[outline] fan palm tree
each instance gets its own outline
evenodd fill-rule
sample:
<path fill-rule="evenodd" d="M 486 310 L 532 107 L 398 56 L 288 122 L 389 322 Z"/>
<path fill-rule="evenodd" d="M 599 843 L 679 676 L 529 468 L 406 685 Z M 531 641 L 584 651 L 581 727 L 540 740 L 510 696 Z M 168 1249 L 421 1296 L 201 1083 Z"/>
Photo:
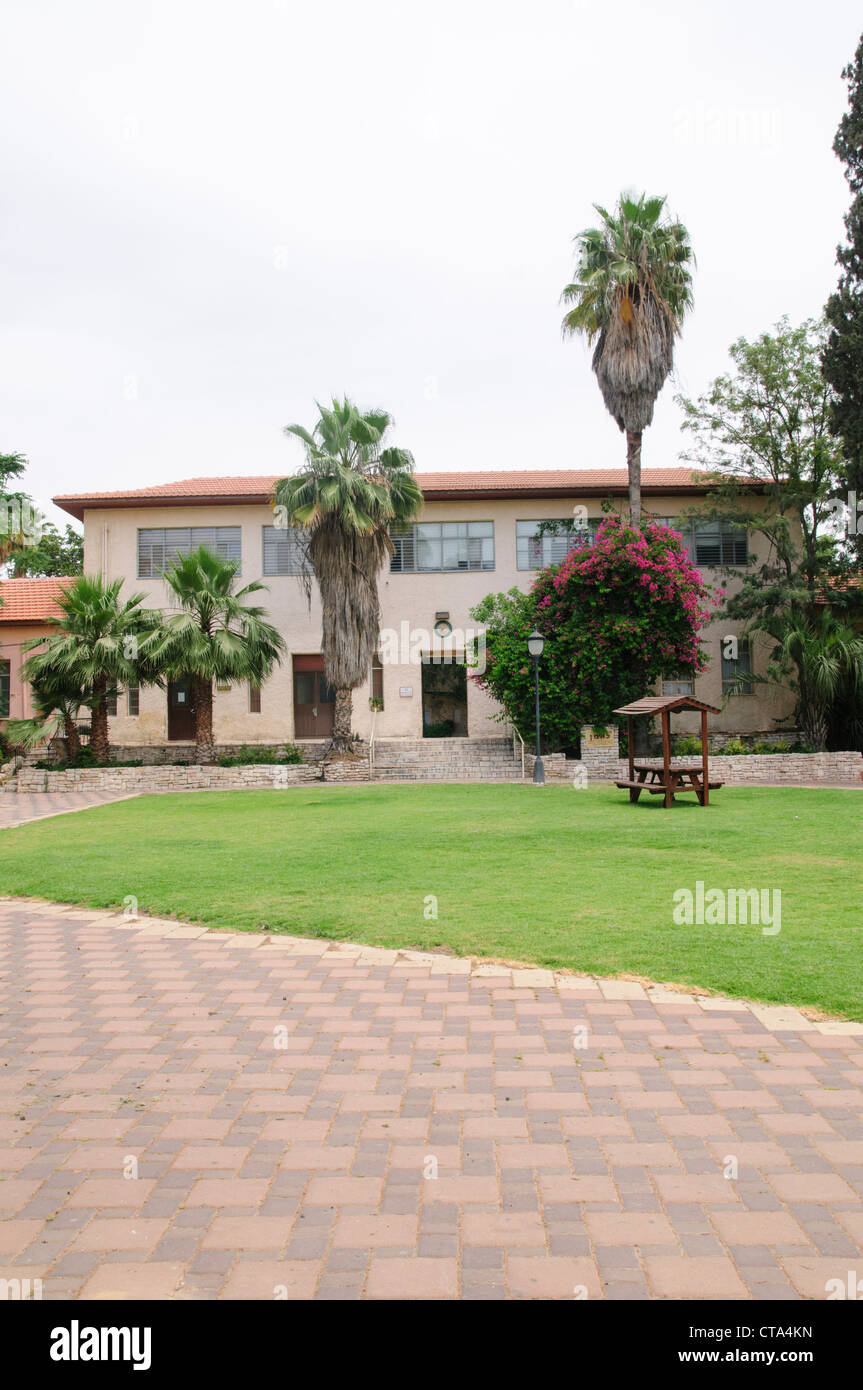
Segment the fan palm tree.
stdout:
<path fill-rule="evenodd" d="M 31 670 L 29 662 L 25 662 L 20 673 L 30 683 L 30 697 L 33 713 L 29 719 L 11 719 L 7 721 L 4 731 L 12 745 L 28 750 L 49 742 L 60 733 L 65 738 L 68 760 L 76 760 L 81 749 L 77 720 L 81 708 L 89 703 L 89 692 L 79 688 L 76 682 L 60 675 L 56 671 L 44 670 L 39 674 Z M 25 650 L 35 645 L 39 638 L 23 645 Z"/>
<path fill-rule="evenodd" d="M 326 677 L 335 692 L 332 749 L 344 752 L 351 740 L 352 692 L 367 678 L 379 638 L 380 618 L 378 583 L 379 571 L 394 551 L 388 528 L 406 524 L 419 514 L 423 496 L 415 477 L 413 456 L 405 449 L 384 445 L 384 437 L 394 421 L 382 410 L 361 412 L 347 397 L 326 409 L 318 404 L 319 418 L 312 432 L 299 425 L 289 425 L 284 432 L 300 439 L 305 449 L 305 467 L 295 475 L 281 480 L 275 488 L 275 503 L 284 510 L 286 525 L 304 529 L 308 558 L 320 591 L 322 606 L 322 652 Z"/>
<path fill-rule="evenodd" d="M 170 678 L 191 678 L 196 742 L 196 759 L 203 764 L 215 762 L 213 727 L 213 680 L 248 681 L 261 685 L 286 649 L 280 634 L 266 619 L 266 609 L 248 604 L 247 597 L 268 587 L 258 580 L 236 589 L 237 561 L 225 561 L 204 546 L 177 559 L 163 574 L 166 585 L 179 606 L 142 645 L 142 654 L 152 667 Z"/>
<path fill-rule="evenodd" d="M 673 344 L 692 301 L 691 265 L 695 265 L 687 230 L 680 222 L 662 218 L 666 198 L 622 194 L 614 214 L 595 204 L 602 225 L 582 232 L 575 238 L 578 254 L 574 281 L 564 288 L 561 301 L 572 306 L 563 319 L 563 335 L 584 334 L 590 344 L 596 341 L 592 364 L 606 407 L 626 436 L 631 526 L 641 526 L 641 451 L 643 430 L 652 422 L 655 401 L 673 366 Z"/>
<path fill-rule="evenodd" d="M 769 675 L 760 679 L 779 684 L 790 684 L 797 694 L 796 717 L 807 741 L 817 752 L 826 749 L 831 720 L 838 702 L 845 701 L 853 708 L 859 708 L 863 691 L 863 636 L 825 607 L 818 621 L 813 621 L 799 610 L 776 614 L 751 625 L 750 632 L 760 631 L 774 640 L 774 647 Z"/>
<path fill-rule="evenodd" d="M 60 611 L 55 632 L 35 641 L 27 664 L 31 679 L 49 691 L 53 683 L 76 687 L 81 694 L 80 703 L 91 706 L 90 745 L 98 762 L 107 762 L 109 750 L 107 700 L 122 685 L 142 685 L 156 680 L 156 674 L 138 652 L 143 639 L 158 623 L 161 615 L 141 607 L 146 595 L 137 593 L 122 601 L 120 596 L 123 580 L 105 581 L 101 575 L 79 575 L 56 600 Z"/>

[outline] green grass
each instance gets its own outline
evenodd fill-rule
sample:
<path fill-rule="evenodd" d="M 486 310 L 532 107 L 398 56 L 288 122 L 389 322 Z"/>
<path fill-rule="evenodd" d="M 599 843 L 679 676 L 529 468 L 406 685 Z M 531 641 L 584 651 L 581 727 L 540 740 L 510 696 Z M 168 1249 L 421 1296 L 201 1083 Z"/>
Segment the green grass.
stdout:
<path fill-rule="evenodd" d="M 604 974 L 628 973 L 863 1019 L 863 874 L 861 868 L 863 796 L 851 791 L 724 788 L 706 810 L 681 800 L 667 813 L 657 798 L 631 807 L 624 793 L 611 788 L 485 784 L 302 789 L 148 796 L 0 832 L 1 890 L 106 908 L 134 894 L 141 912 L 176 916 L 216 926 L 256 928 L 399 947 L 432 948 Z M 783 922 L 778 936 L 764 936 L 760 926 L 674 925 L 672 894 L 700 880 L 709 887 L 781 889 Z M 438 920 L 424 917 L 427 896 L 437 897 Z"/>

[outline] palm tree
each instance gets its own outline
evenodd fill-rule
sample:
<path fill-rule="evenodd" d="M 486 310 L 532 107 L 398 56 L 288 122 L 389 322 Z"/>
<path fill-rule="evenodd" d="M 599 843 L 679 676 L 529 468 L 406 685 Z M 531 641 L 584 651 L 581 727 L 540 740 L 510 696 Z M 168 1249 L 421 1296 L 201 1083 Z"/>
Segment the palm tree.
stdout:
<path fill-rule="evenodd" d="M 825 607 L 817 623 L 798 610 L 760 619 L 750 630 L 762 632 L 774 640 L 773 662 L 766 680 L 785 685 L 788 672 L 793 668 L 797 676 L 789 681 L 797 696 L 796 717 L 807 741 L 817 752 L 826 749 L 832 716 L 839 701 L 846 701 L 850 708 L 859 708 L 863 691 L 863 636 Z"/>
<path fill-rule="evenodd" d="M 213 680 L 250 681 L 260 686 L 286 650 L 282 637 L 266 619 L 266 609 L 246 603 L 249 596 L 268 587 L 258 580 L 236 589 L 237 561 L 224 561 L 205 546 L 179 558 L 165 570 L 163 577 L 180 610 L 166 618 L 159 629 L 142 643 L 142 654 L 153 667 L 169 677 L 191 677 L 197 760 L 202 763 L 215 762 L 213 727 Z"/>
<path fill-rule="evenodd" d="M 406 449 L 382 446 L 393 419 L 383 410 L 362 412 L 347 398 L 333 401 L 331 410 L 318 405 L 319 418 L 312 432 L 298 425 L 289 425 L 284 432 L 301 439 L 305 450 L 305 469 L 280 481 L 275 488 L 275 503 L 284 509 L 286 525 L 306 529 L 307 554 L 320 591 L 322 606 L 322 652 L 326 677 L 335 692 L 332 749 L 344 752 L 351 740 L 352 692 L 367 678 L 379 638 L 380 619 L 378 577 L 383 564 L 394 552 L 388 528 L 408 523 L 419 514 L 423 498 L 413 473 L 414 459 Z"/>
<path fill-rule="evenodd" d="M 81 707 L 89 704 L 90 692 L 80 689 L 75 681 L 46 669 L 37 674 L 27 661 L 22 668 L 22 675 L 30 684 L 30 697 L 34 712 L 31 718 L 8 720 L 4 731 L 12 745 L 29 749 L 48 743 L 62 731 L 66 744 L 68 761 L 75 761 L 81 749 L 77 720 Z M 34 646 L 42 639 L 35 639 L 24 646 L 26 650 Z"/>
<path fill-rule="evenodd" d="M 121 601 L 122 579 L 107 581 L 100 574 L 78 576 L 56 600 L 60 613 L 55 631 L 32 644 L 35 649 L 27 664 L 30 675 L 38 684 L 44 680 L 48 690 L 53 680 L 76 686 L 81 695 L 81 703 L 89 704 L 91 711 L 91 747 L 98 762 L 107 762 L 109 750 L 107 698 L 117 693 L 119 685 L 141 685 L 157 679 L 156 674 L 138 654 L 142 640 L 159 622 L 160 614 L 141 608 L 145 595 L 139 592 Z"/>
<path fill-rule="evenodd" d="M 590 344 L 597 338 L 592 364 L 606 407 L 626 436 L 631 526 L 641 526 L 641 450 L 643 430 L 652 422 L 655 401 L 673 366 L 673 344 L 692 301 L 691 265 L 695 265 L 687 230 L 680 222 L 662 218 L 666 198 L 622 195 L 614 214 L 595 204 L 602 226 L 585 230 L 575 238 L 578 254 L 574 281 L 565 287 L 561 300 L 572 307 L 563 319 L 563 335 L 584 334 Z"/>

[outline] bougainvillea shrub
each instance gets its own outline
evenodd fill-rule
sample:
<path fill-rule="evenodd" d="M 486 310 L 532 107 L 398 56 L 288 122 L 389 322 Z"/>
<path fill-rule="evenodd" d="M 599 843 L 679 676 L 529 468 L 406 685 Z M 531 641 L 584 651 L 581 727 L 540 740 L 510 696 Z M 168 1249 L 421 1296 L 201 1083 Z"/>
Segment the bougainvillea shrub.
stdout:
<path fill-rule="evenodd" d="M 472 677 L 500 703 L 526 740 L 534 730 L 534 674 L 526 643 L 528 633 L 536 626 L 547 640 L 540 664 L 540 696 L 544 747 L 574 749 L 581 725 L 609 723 L 614 709 L 649 692 L 660 677 L 691 678 L 703 671 L 708 661 L 699 641 L 699 631 L 709 619 L 710 593 L 677 532 L 652 521 L 635 531 L 615 516 L 602 522 L 593 544 L 576 541 L 563 561 L 539 573 L 528 595 L 516 590 L 487 597 L 471 614 L 486 626 L 486 670 Z"/>

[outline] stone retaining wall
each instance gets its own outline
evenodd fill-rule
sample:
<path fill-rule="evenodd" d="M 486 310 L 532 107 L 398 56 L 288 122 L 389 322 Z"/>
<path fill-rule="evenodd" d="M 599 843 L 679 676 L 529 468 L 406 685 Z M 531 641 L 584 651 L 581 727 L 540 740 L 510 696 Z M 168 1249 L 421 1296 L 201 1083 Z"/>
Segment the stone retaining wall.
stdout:
<path fill-rule="evenodd" d="M 319 776 L 318 768 L 302 765 L 256 765 L 228 768 L 198 765 L 186 767 L 174 766 L 131 768 L 86 768 L 55 772 L 30 768 L 19 771 L 17 782 L 18 792 L 111 791 L 128 794 L 213 789 L 281 788 L 317 781 Z M 337 774 L 327 780 L 339 780 Z"/>
<path fill-rule="evenodd" d="M 711 779 L 721 780 L 727 785 L 802 783 L 823 783 L 859 784 L 863 778 L 863 755 L 854 751 L 805 754 L 759 754 L 728 756 L 718 755 L 709 757 L 709 772 Z M 589 773 L 591 780 L 619 780 L 628 778 L 628 763 L 621 759 L 615 772 L 605 770 L 601 773 Z M 671 758 L 672 766 L 685 766 L 699 764 L 700 758 L 694 757 Z M 661 767 L 663 760 L 653 758 L 640 760 Z"/>
<path fill-rule="evenodd" d="M 719 780 L 728 785 L 738 785 L 816 783 L 858 785 L 863 781 L 863 757 L 859 752 L 846 751 L 809 754 L 777 754 L 725 756 L 709 756 L 709 771 L 711 779 Z M 597 781 L 615 781 L 628 779 L 628 764 L 626 760 L 611 761 L 586 754 L 581 761 L 568 759 L 560 752 L 543 756 L 546 782 L 568 781 L 584 785 Z M 672 766 L 688 766 L 701 762 L 698 757 L 671 758 Z M 525 760 L 526 779 L 532 779 L 534 760 L 533 755 L 527 754 Z M 662 759 L 638 759 L 661 768 Z"/>

